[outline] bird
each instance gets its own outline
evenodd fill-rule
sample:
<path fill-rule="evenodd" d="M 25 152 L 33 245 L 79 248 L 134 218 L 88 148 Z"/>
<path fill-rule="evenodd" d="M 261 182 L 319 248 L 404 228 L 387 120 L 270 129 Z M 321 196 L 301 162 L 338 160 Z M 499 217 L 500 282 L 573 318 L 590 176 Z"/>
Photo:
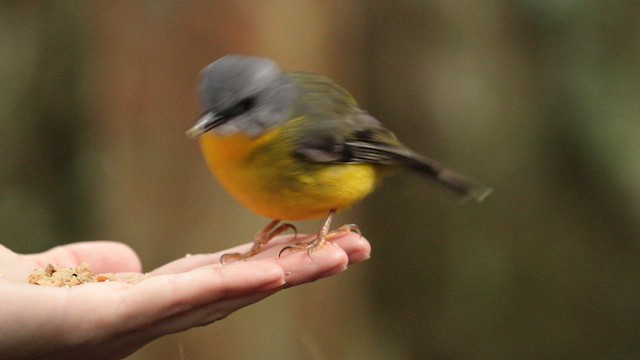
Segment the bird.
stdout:
<path fill-rule="evenodd" d="M 349 207 L 371 193 L 386 175 L 396 169 L 409 169 L 441 184 L 466 199 L 481 201 L 491 193 L 492 189 L 454 171 L 433 160 L 410 149 L 379 121 L 363 109 L 347 91 L 328 77 L 308 72 L 285 72 L 270 58 L 239 55 L 225 55 L 202 69 L 197 89 L 203 113 L 187 132 L 187 136 L 198 139 L 203 156 L 212 174 L 227 191 L 247 209 L 272 220 L 255 236 L 252 248 L 248 252 L 224 254 L 220 261 L 243 260 L 259 253 L 272 238 L 288 230 L 297 231 L 294 225 L 282 221 L 297 221 L 326 217 L 320 231 L 311 239 L 286 246 L 279 252 L 298 249 L 306 250 L 309 255 L 332 239 L 347 232 L 361 233 L 357 225 L 351 224 L 329 231 L 335 212 Z"/>

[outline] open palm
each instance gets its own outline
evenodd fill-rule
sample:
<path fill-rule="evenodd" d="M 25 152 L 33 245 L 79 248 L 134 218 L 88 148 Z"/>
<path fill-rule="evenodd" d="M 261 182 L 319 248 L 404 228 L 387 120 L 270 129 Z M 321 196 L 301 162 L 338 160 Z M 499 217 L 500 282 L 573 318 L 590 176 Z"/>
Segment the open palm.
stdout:
<path fill-rule="evenodd" d="M 247 251 L 250 244 L 218 253 L 193 255 L 175 260 L 145 275 L 136 253 L 126 245 L 117 242 L 101 241 L 78 243 L 57 247 L 40 254 L 20 255 L 0 245 L 0 294 L 3 304 L 0 308 L 0 351 L 4 359 L 38 358 L 67 359 L 81 356 L 104 359 L 116 359 L 125 357 L 156 338 L 219 320 L 239 309 L 263 299 L 280 290 L 336 274 L 346 269 L 348 264 L 364 261 L 369 257 L 370 247 L 368 242 L 354 234 L 348 234 L 335 240 L 309 257 L 305 252 L 292 252 L 277 256 L 282 244 L 292 240 L 290 236 L 275 238 L 264 252 L 249 260 L 220 265 L 219 258 L 222 253 Z M 114 281 L 89 283 L 69 288 L 35 286 L 27 283 L 28 274 L 35 268 L 41 268 L 50 263 L 74 268 L 84 262 L 89 264 L 93 273 L 115 273 L 117 278 L 126 276 L 131 282 Z"/>

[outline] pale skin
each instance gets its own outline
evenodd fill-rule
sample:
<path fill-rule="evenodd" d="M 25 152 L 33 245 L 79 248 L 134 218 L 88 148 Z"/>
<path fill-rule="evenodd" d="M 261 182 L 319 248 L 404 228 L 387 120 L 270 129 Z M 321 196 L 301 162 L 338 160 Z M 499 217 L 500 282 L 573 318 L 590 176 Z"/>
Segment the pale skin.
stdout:
<path fill-rule="evenodd" d="M 361 262 L 369 258 L 371 248 L 367 241 L 356 234 L 347 234 L 334 239 L 310 256 L 305 251 L 287 251 L 279 258 L 278 253 L 284 244 L 293 242 L 292 236 L 276 237 L 256 256 L 246 260 L 220 265 L 219 260 L 222 253 L 247 251 L 251 244 L 211 254 L 201 254 L 180 258 L 150 272 L 148 277 L 143 276 L 141 263 L 136 253 L 129 247 L 121 243 L 105 241 L 84 242 L 57 247 L 43 253 L 26 255 L 16 254 L 0 244 L 0 353 L 3 359 L 66 359 L 87 357 L 103 359 L 120 359 L 134 352 L 151 341 L 162 336 L 209 324 L 222 319 L 237 310 L 261 300 L 283 289 L 334 275 L 345 270 L 349 264 Z M 71 267 L 79 266 L 82 262 L 88 263 L 93 273 L 115 273 L 119 276 L 141 279 L 132 284 L 116 281 L 93 283 L 67 288 L 54 288 L 27 284 L 28 274 L 35 268 L 41 268 L 50 263 Z"/>

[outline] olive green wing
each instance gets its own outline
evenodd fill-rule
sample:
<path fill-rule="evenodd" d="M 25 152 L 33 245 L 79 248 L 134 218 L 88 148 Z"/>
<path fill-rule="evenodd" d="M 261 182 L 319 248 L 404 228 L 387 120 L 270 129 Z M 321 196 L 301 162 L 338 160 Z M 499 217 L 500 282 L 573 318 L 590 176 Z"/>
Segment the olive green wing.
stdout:
<path fill-rule="evenodd" d="M 296 147 L 295 155 L 307 161 L 321 163 L 368 164 L 395 167 L 405 167 L 426 175 L 456 192 L 479 201 L 483 200 L 491 191 L 491 189 L 445 167 L 433 159 L 417 154 L 399 142 L 393 133 L 386 129 L 374 118 L 360 109 L 357 113 L 339 120 L 335 118 L 314 119 L 310 117 L 308 124 L 314 124 L 305 131 L 301 141 Z"/>

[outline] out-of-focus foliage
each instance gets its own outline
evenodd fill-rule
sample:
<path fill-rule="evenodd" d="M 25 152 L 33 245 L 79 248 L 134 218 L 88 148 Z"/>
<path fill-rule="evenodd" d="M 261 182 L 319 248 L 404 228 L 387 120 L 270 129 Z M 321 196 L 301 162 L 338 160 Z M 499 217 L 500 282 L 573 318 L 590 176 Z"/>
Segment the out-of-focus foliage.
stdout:
<path fill-rule="evenodd" d="M 211 180 L 194 143 L 183 135 L 200 113 L 193 88 L 201 67 L 228 52 L 271 56 L 287 70 L 307 70 L 330 75 L 352 92 L 359 102 L 410 146 L 496 188 L 484 204 L 460 204 L 454 196 L 410 173 L 390 177 L 373 196 L 338 217 L 338 221 L 357 222 L 373 246 L 373 258 L 336 278 L 277 295 L 214 325 L 157 340 L 130 358 L 139 359 L 185 358 L 294 359 L 302 358 L 361 359 L 506 359 L 512 358 L 615 359 L 640 357 L 640 78 L 640 4 L 636 1 L 380 1 L 366 2 L 269 0 L 250 2 L 149 1 L 145 2 L 5 2 L 0 5 L 0 233 L 1 243 L 17 251 L 34 252 L 65 242 L 103 238 L 127 242 L 138 250 L 148 270 L 186 253 L 213 251 L 248 240 L 266 221 L 240 207 Z M 300 225 L 306 231 L 316 230 L 317 222 Z"/>

